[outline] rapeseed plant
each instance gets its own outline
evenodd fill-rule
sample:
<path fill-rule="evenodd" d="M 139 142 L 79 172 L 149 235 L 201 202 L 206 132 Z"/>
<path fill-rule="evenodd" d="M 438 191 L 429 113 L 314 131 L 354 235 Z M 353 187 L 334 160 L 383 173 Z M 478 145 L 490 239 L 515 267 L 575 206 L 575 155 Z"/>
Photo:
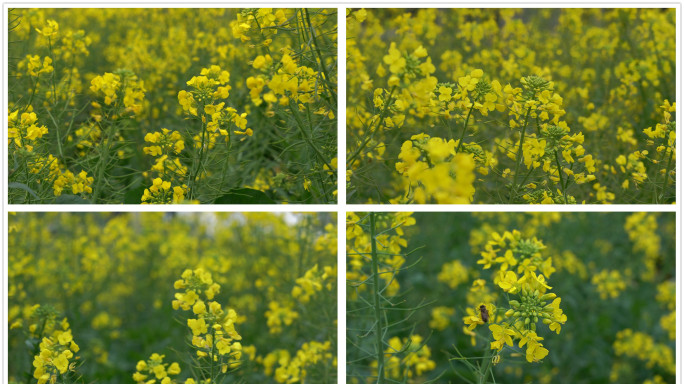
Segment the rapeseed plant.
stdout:
<path fill-rule="evenodd" d="M 582 381 L 613 382 L 672 382 L 674 378 L 674 358 L 676 329 L 674 269 L 675 253 L 675 216 L 667 213 L 569 213 L 546 212 L 522 214 L 485 212 L 472 214 L 413 213 L 410 226 L 403 228 L 401 238 L 407 242 L 391 253 L 402 255 L 403 262 L 399 268 L 379 269 L 390 252 L 384 248 L 399 227 L 389 224 L 394 213 L 378 213 L 376 239 L 383 235 L 385 240 L 377 242 L 379 295 L 375 295 L 369 214 L 349 214 L 347 227 L 348 247 L 347 362 L 350 382 L 462 382 L 466 383 Z M 389 283 L 382 279 L 387 273 L 399 289 L 389 296 Z M 426 244 L 408 256 L 404 249 Z M 657 250 L 657 255 L 651 259 L 643 255 Z M 375 296 L 381 309 L 376 313 Z M 375 345 L 381 345 L 381 359 Z M 424 257 L 418 262 L 413 255 Z"/>
<path fill-rule="evenodd" d="M 99 9 L 13 9 L 11 84 L 8 115 L 9 156 L 10 160 L 9 201 L 13 203 L 213 203 L 334 202 L 336 194 L 336 11 L 331 9 Z M 84 181 L 75 179 L 84 171 Z"/>
<path fill-rule="evenodd" d="M 100 213 L 77 214 L 57 213 L 18 213 L 10 216 L 9 314 L 10 382 L 36 382 L 34 357 L 41 356 L 41 344 L 45 338 L 43 357 L 39 377 L 49 374 L 58 381 L 112 383 L 127 380 L 168 383 L 301 382 L 336 383 L 336 273 L 337 230 L 334 218 L 327 214 L 296 214 L 248 213 L 244 214 Z M 289 356 L 289 360 L 270 358 L 276 349 Z M 64 358 L 68 361 L 67 371 L 63 371 Z"/>
<path fill-rule="evenodd" d="M 185 270 L 179 279 L 174 284 L 175 289 L 181 291 L 176 293 L 173 303 L 174 310 L 191 311 L 197 318 L 187 318 L 187 325 L 191 331 L 191 344 L 196 353 L 194 367 L 204 382 L 221 382 L 223 374 L 238 367 L 242 352 L 241 337 L 235 328 L 238 315 L 234 309 L 223 310 L 221 304 L 213 300 L 215 295 L 220 292 L 220 285 L 213 282 L 210 273 L 199 268 L 194 270 Z"/>
<path fill-rule="evenodd" d="M 493 283 L 504 292 L 505 300 L 490 302 L 482 301 L 476 309 L 468 308 L 463 323 L 471 333 L 477 326 L 486 324 L 491 334 L 489 346 L 484 355 L 482 364 L 478 366 L 473 365 L 457 350 L 459 357 L 454 359 L 463 361 L 470 369 L 478 383 L 487 382 L 489 377 L 493 377 L 492 364 L 499 364 L 502 359 L 502 351 L 505 346 L 514 348 L 515 341 L 520 351 L 525 346 L 525 360 L 530 363 L 540 362 L 549 354 L 549 350 L 542 345 L 544 338 L 538 335 L 539 326 L 546 325 L 550 331 L 560 334 L 562 325 L 568 320 L 560 306 L 561 298 L 551 291 L 546 279 L 556 270 L 552 264 L 552 258 L 544 255 L 545 245 L 536 238 L 524 238 L 519 231 L 506 231 L 501 235 L 496 232 L 492 233 L 481 254 L 482 259 L 477 261 L 485 270 L 498 265 L 498 269 L 493 275 Z"/>
<path fill-rule="evenodd" d="M 177 382 L 170 377 L 177 375 L 181 372 L 178 362 L 169 364 L 163 362 L 165 355 L 161 355 L 154 353 L 146 360 L 140 360 L 136 365 L 136 373 L 133 374 L 133 380 L 137 383 L 156 384 L 158 379 L 160 384 L 174 384 Z"/>
<path fill-rule="evenodd" d="M 435 363 L 431 359 L 431 352 L 420 335 L 411 333 L 408 338 L 388 337 L 408 326 L 411 313 L 420 309 L 422 305 L 411 308 L 400 304 L 401 298 L 397 276 L 405 267 L 406 256 L 401 250 L 407 246 L 403 227 L 410 227 L 416 223 L 410 213 L 370 213 L 360 216 L 350 211 L 347 215 L 348 301 L 347 308 L 348 322 L 354 324 L 348 327 L 348 345 L 347 349 L 348 375 L 353 382 L 372 382 L 383 383 L 393 381 L 418 382 L 429 372 L 435 368 Z M 391 323 L 388 318 L 395 312 L 402 313 L 403 319 Z"/>
<path fill-rule="evenodd" d="M 672 80 L 674 76 L 674 9 L 421 9 L 411 12 L 399 9 L 347 10 L 347 79 L 347 184 L 350 202 L 411 203 L 521 203 L 544 204 L 605 203 L 670 203 L 674 201 L 675 128 Z M 444 25 L 458 25 L 456 34 L 443 34 Z"/>
<path fill-rule="evenodd" d="M 32 376 L 27 374 L 27 380 L 34 378 L 40 384 L 60 382 L 67 383 L 74 383 L 79 381 L 79 376 L 76 369 L 79 364 L 77 354 L 81 347 L 75 342 L 67 318 L 58 321 L 59 314 L 53 306 L 37 304 L 24 308 L 22 318 L 14 321 L 9 329 L 21 328 L 26 334 L 26 344 L 32 348 L 32 364 L 35 369 Z"/>

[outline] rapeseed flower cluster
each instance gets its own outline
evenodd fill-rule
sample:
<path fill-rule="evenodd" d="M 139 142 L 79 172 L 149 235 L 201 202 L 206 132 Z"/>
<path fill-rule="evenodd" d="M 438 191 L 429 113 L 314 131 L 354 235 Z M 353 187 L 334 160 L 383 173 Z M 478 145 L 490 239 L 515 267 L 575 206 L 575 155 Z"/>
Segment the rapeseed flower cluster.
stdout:
<path fill-rule="evenodd" d="M 593 285 L 595 285 L 597 291 L 602 299 L 613 298 L 617 298 L 621 292 L 627 288 L 627 279 L 631 276 L 631 271 L 627 270 L 624 277 L 618 270 L 602 270 L 593 276 L 591 280 Z"/>
<path fill-rule="evenodd" d="M 547 280 L 555 270 L 552 264 L 552 258 L 544 255 L 545 245 L 536 238 L 524 238 L 519 231 L 507 231 L 500 235 L 496 232 L 492 233 L 490 239 L 486 244 L 478 264 L 482 264 L 485 270 L 498 265 L 498 270 L 494 274 L 494 284 L 511 297 L 503 307 L 496 307 L 494 303 L 481 303 L 486 309 L 489 319 L 482 318 L 484 312 L 479 305 L 476 311 L 471 310 L 463 320 L 469 331 L 487 323 L 492 336 L 491 349 L 500 352 L 506 344 L 512 348 L 516 340 L 519 348 L 526 346 L 525 357 L 528 362 L 540 362 L 550 353 L 541 342 L 545 339 L 537 334 L 539 323 L 548 326 L 549 330 L 560 334 L 562 324 L 568 320 L 560 306 L 561 298 L 551 292 Z"/>
<path fill-rule="evenodd" d="M 26 151 L 30 152 L 34 149 L 29 143 L 40 138 L 48 133 L 48 128 L 44 126 L 38 126 L 36 123 L 38 119 L 34 112 L 23 112 L 20 117 L 18 110 L 9 114 L 8 121 L 8 132 L 9 144 L 21 148 L 25 148 Z"/>
<path fill-rule="evenodd" d="M 437 280 L 446 284 L 452 289 L 454 289 L 459 285 L 463 283 L 468 281 L 469 277 L 469 273 L 467 268 L 458 260 L 455 260 L 449 263 L 445 263 L 442 267 L 441 272 L 437 276 Z"/>
<path fill-rule="evenodd" d="M 398 337 L 394 337 L 389 340 L 389 347 L 385 350 L 386 362 L 385 369 L 387 373 L 387 378 L 395 380 L 403 380 L 406 376 L 409 380 L 415 377 L 419 377 L 435 368 L 435 363 L 430 359 L 431 355 L 430 349 L 425 343 L 422 337 L 418 335 L 412 335 L 408 338 L 402 339 Z M 377 362 L 372 364 L 377 371 Z"/>
<path fill-rule="evenodd" d="M 661 317 L 660 322 L 661 327 L 666 330 L 670 340 L 676 340 L 676 302 L 675 283 L 670 280 L 663 282 L 657 286 L 658 292 L 656 299 L 660 304 L 664 305 L 667 312 Z"/>
<path fill-rule="evenodd" d="M 380 222 L 382 227 L 392 229 L 382 234 L 378 235 L 377 240 L 381 257 L 379 269 L 379 275 L 386 285 L 386 294 L 391 296 L 397 293 L 400 288 L 398 281 L 394 278 L 394 274 L 402 267 L 405 261 L 402 251 L 408 245 L 403 228 L 415 225 L 415 221 L 409 212 L 398 212 L 381 216 Z M 367 256 L 371 250 L 370 237 L 369 232 L 364 230 L 362 220 L 356 213 L 347 212 L 347 254 L 349 258 L 347 272 L 347 281 L 363 282 L 368 279 L 370 275 L 368 270 L 370 262 Z M 366 287 L 360 284 L 356 289 L 363 291 Z M 356 296 L 353 289 L 348 295 Z"/>
<path fill-rule="evenodd" d="M 181 371 L 179 364 L 174 362 L 170 364 L 162 362 L 166 355 L 161 355 L 154 353 L 146 360 L 140 360 L 136 365 L 136 371 L 133 375 L 133 380 L 137 383 L 154 384 L 158 382 L 161 384 L 172 384 L 177 382 L 173 379 L 170 377 L 172 376 L 178 375 Z"/>
<path fill-rule="evenodd" d="M 309 270 L 301 277 L 295 280 L 296 285 L 292 288 L 292 297 L 301 303 L 305 304 L 311 301 L 312 297 L 323 290 L 334 294 L 333 289 L 335 285 L 337 274 L 337 270 L 336 266 L 325 266 L 322 271 L 319 271 L 318 265 L 314 265 L 314 267 Z"/>
<path fill-rule="evenodd" d="M 269 332 L 275 334 L 280 334 L 283 330 L 283 326 L 291 326 L 299 317 L 299 313 L 293 310 L 291 304 L 283 306 L 277 301 L 273 301 L 269 304 L 269 308 L 264 315 L 267 317 L 267 324 L 269 328 Z"/>
<path fill-rule="evenodd" d="M 32 377 L 40 384 L 59 382 L 69 382 L 77 377 L 76 368 L 80 357 L 76 355 L 81 349 L 75 341 L 67 317 L 58 320 L 59 314 L 53 306 L 37 304 L 25 307 L 21 319 L 16 320 L 10 325 L 10 329 L 22 328 L 27 334 L 27 344 L 33 346 L 32 357 L 33 373 Z"/>
<path fill-rule="evenodd" d="M 56 340 L 52 337 L 48 338 L 43 338 L 39 346 L 40 350 L 40 354 L 35 357 L 33 363 L 35 369 L 34 374 L 34 378 L 38 379 L 38 383 L 55 382 L 60 375 L 64 375 L 71 368 L 70 359 L 74 358 L 74 353 L 79 351 L 78 345 L 73 342 L 73 338 L 67 324 L 66 329 L 59 333 Z"/>
<path fill-rule="evenodd" d="M 103 108 L 101 104 L 97 103 L 92 104 L 96 112 L 92 112 L 97 122 L 103 119 L 109 119 L 116 120 L 120 118 L 123 113 L 135 114 L 140 113 L 142 106 L 141 104 L 145 94 L 144 83 L 137 78 L 131 71 L 118 71 L 115 73 L 106 73 L 101 76 L 96 76 L 91 82 L 90 91 L 97 95 L 98 100 L 103 100 L 105 108 L 110 106 L 111 110 L 103 112 L 104 116 L 99 114 L 99 110 Z"/>
<path fill-rule="evenodd" d="M 75 195 L 86 193 L 92 193 L 92 189 L 91 186 L 93 182 L 93 177 L 89 177 L 85 171 L 81 171 L 78 175 L 74 175 L 71 171 L 67 170 L 57 177 L 53 184 L 53 188 L 55 196 L 60 196 L 65 189 Z"/>
<path fill-rule="evenodd" d="M 475 178 L 473 172 L 475 165 L 472 156 L 454 152 L 457 143 L 452 140 L 447 142 L 440 138 L 431 138 L 425 134 L 420 134 L 411 137 L 411 141 L 406 141 L 402 146 L 402 150 L 399 156 L 400 162 L 396 163 L 396 169 L 404 178 L 405 188 L 408 194 L 397 201 L 406 202 L 426 203 L 432 200 L 440 204 L 470 203 L 475 190 L 471 185 Z"/>
<path fill-rule="evenodd" d="M 448 307 L 443 306 L 439 306 L 432 309 L 431 318 L 429 325 L 431 329 L 435 329 L 441 331 L 447 328 L 450 324 L 450 319 L 455 313 L 455 309 Z"/>
<path fill-rule="evenodd" d="M 155 163 L 149 172 L 156 173 L 159 177 L 152 180 L 152 186 L 146 188 L 141 198 L 142 204 L 153 203 L 180 203 L 184 201 L 187 194 L 187 185 L 183 183 L 187 174 L 187 167 L 181 163 L 179 156 L 185 147 L 185 143 L 182 137 L 178 131 L 171 131 L 163 127 L 161 132 L 149 133 L 145 135 L 145 141 L 153 145 L 142 148 L 145 154 L 157 157 Z M 179 184 L 172 187 L 172 182 Z"/>
<path fill-rule="evenodd" d="M 194 270 L 185 270 L 180 279 L 174 283 L 174 288 L 180 292 L 176 293 L 173 305 L 174 310 L 191 311 L 196 317 L 187 319 L 187 325 L 190 329 L 192 334 L 192 344 L 204 375 L 214 381 L 218 375 L 218 372 L 225 373 L 239 363 L 242 352 L 241 337 L 234 327 L 238 317 L 236 311 L 232 309 L 224 310 L 220 304 L 212 299 L 220 290 L 220 286 L 212 280 L 210 273 L 200 268 Z"/>
<path fill-rule="evenodd" d="M 289 383 L 306 382 L 307 380 L 315 380 L 309 372 L 317 365 L 323 364 L 327 361 L 333 361 L 333 366 L 336 366 L 336 359 L 332 351 L 330 342 L 321 343 L 314 341 L 304 344 L 292 357 L 287 350 L 279 350 L 268 354 L 264 360 L 269 362 L 264 364 L 272 367 L 266 371 L 272 370 L 273 359 L 277 356 L 279 365 L 273 372 L 273 376 L 277 383 Z"/>
<path fill-rule="evenodd" d="M 658 263 L 661 258 L 661 237 L 658 232 L 657 216 L 651 213 L 642 212 L 638 212 L 630 215 L 625 221 L 624 228 L 632 242 L 632 248 L 635 253 L 644 255 L 643 262 L 644 268 L 641 272 L 641 278 L 647 281 L 653 281 L 656 276 L 656 272 Z"/>
<path fill-rule="evenodd" d="M 617 356 L 624 356 L 633 358 L 643 361 L 647 367 L 652 368 L 656 366 L 671 374 L 675 373 L 675 366 L 674 355 L 671 347 L 666 344 L 656 342 L 651 335 L 630 329 L 626 329 L 617 333 L 613 347 Z"/>
<path fill-rule="evenodd" d="M 8 119 L 8 131 L 9 147 L 19 156 L 15 159 L 23 163 L 26 177 L 37 177 L 42 181 L 42 185 L 52 189 L 53 196 L 61 196 L 64 189 L 72 194 L 85 196 L 92 193 L 93 176 L 89 176 L 86 171 L 82 170 L 76 175 L 69 170 L 51 154 L 45 156 L 34 150 L 34 146 L 43 144 L 44 138 L 49 132 L 46 126 L 37 124 L 38 118 L 30 106 L 26 112 L 20 113 L 19 109 L 10 113 Z M 26 199 L 39 198 L 34 191 L 23 185 Z"/>

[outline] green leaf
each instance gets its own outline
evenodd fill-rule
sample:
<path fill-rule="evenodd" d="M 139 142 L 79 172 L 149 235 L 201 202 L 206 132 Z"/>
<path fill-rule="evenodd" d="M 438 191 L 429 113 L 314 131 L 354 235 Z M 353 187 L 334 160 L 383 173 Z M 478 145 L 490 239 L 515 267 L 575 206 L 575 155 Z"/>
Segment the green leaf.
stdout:
<path fill-rule="evenodd" d="M 214 204 L 275 204 L 275 202 L 265 193 L 259 190 L 247 188 L 237 188 L 231 190 L 227 193 L 217 198 L 214 202 Z"/>
<path fill-rule="evenodd" d="M 65 194 L 58 196 L 55 200 L 56 205 L 57 204 L 89 204 L 90 202 L 80 197 L 81 196 L 66 194 Z"/>
<path fill-rule="evenodd" d="M 17 182 L 11 182 L 9 183 L 8 184 L 8 188 L 12 188 L 21 189 L 26 191 L 30 194 L 36 199 L 41 200 L 38 196 L 35 191 L 34 191 L 29 187 L 25 184 Z"/>
<path fill-rule="evenodd" d="M 146 188 L 144 186 L 140 186 L 129 190 L 126 193 L 124 197 L 124 204 L 140 204 L 141 202 L 141 198 L 143 195 Z"/>

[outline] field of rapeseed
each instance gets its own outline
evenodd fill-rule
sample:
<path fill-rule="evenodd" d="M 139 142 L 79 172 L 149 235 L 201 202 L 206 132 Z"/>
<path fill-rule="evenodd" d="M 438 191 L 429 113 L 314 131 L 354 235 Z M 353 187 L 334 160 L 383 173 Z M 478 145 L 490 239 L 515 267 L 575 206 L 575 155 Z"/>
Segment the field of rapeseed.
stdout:
<path fill-rule="evenodd" d="M 233 214 L 145 213 L 16 213 L 9 216 L 9 377 L 11 383 L 188 383 L 336 383 L 336 274 L 337 233 L 335 214 L 280 214 L 258 213 Z"/>
<path fill-rule="evenodd" d="M 561 213 L 347 213 L 347 374 L 349 383 L 617 383 L 662 384 L 675 382 L 676 299 L 675 294 L 675 213 Z"/>
<path fill-rule="evenodd" d="M 401 203 L 673 203 L 675 199 L 675 68 L 675 8 L 667 9 L 374 9 L 347 10 L 347 195 L 350 202 Z"/>
<path fill-rule="evenodd" d="M 336 200 L 337 128 L 337 14 L 335 9 L 75 9 L 11 9 L 9 15 L 9 106 L 8 117 L 9 203 L 274 203 L 332 203 Z"/>

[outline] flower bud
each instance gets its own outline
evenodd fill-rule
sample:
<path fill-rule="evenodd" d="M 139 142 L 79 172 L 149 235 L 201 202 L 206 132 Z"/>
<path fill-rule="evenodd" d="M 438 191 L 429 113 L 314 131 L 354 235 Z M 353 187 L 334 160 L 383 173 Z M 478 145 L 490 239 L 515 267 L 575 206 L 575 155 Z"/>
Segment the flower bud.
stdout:
<path fill-rule="evenodd" d="M 554 293 L 546 293 L 540 297 L 540 300 L 545 301 L 553 299 L 557 297 L 558 296 Z"/>

